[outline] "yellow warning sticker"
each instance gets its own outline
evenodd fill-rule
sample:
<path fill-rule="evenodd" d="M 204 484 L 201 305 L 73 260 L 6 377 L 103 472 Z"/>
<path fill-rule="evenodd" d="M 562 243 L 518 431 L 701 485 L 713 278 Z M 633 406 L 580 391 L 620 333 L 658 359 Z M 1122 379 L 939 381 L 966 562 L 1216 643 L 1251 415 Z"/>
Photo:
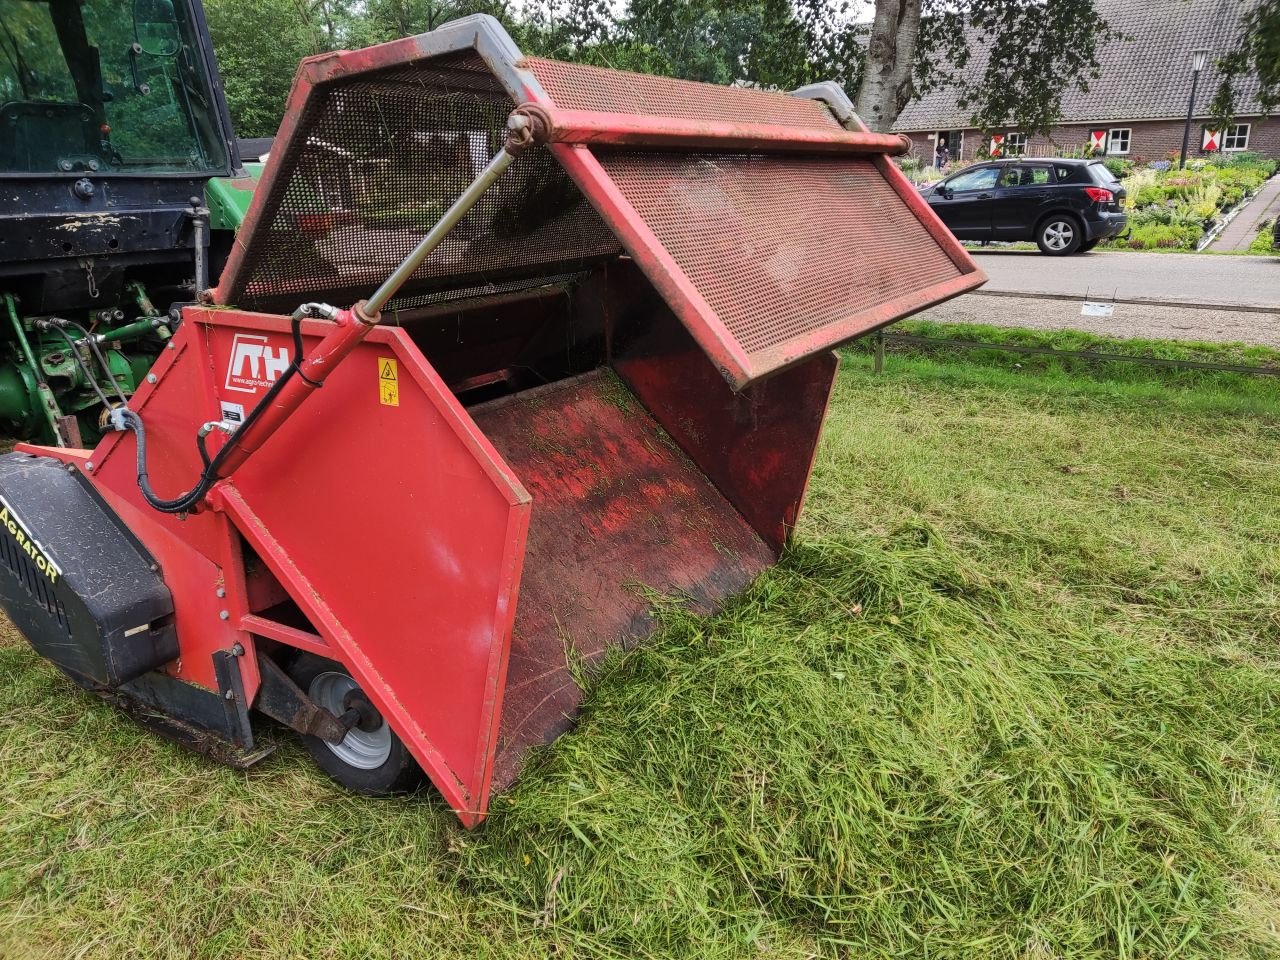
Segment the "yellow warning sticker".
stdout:
<path fill-rule="evenodd" d="M 392 358 L 378 358 L 379 378 L 379 388 L 380 402 L 384 405 L 399 406 L 398 369 L 397 361 Z"/>

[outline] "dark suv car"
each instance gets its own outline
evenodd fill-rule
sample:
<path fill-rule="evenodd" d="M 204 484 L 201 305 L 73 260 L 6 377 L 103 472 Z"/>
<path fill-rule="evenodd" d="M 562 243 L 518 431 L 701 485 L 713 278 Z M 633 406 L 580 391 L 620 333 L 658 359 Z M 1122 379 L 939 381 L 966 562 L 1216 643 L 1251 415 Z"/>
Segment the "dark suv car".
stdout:
<path fill-rule="evenodd" d="M 922 191 L 933 210 L 961 241 L 1035 241 L 1043 253 L 1060 256 L 1091 249 L 1099 242 L 1125 231 L 1128 219 L 1121 206 L 1126 192 L 1104 164 L 1099 160 L 1018 158 L 971 165 Z"/>

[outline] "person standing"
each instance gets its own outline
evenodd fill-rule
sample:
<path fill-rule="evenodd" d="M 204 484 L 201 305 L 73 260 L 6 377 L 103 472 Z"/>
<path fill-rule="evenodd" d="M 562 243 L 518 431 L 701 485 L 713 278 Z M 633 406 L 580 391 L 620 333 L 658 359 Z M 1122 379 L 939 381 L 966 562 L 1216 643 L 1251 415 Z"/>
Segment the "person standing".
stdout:
<path fill-rule="evenodd" d="M 945 138 L 940 138 L 935 151 L 935 165 L 938 170 L 942 170 L 949 163 L 950 157 L 950 152 Z"/>

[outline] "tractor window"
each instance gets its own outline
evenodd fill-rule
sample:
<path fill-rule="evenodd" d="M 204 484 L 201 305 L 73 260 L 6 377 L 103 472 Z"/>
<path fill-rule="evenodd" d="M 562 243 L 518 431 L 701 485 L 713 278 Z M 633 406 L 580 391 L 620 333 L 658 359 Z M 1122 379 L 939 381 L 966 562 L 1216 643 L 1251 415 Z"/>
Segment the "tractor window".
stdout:
<path fill-rule="evenodd" d="M 72 103 L 76 102 L 75 86 L 59 43 L 49 8 L 46 4 L 8 0 L 0 0 L 0 104 L 15 101 L 30 101 Z"/>
<path fill-rule="evenodd" d="M 0 172 L 47 174 L 200 174 L 226 171 L 229 163 L 204 62 L 203 47 L 184 0 L 0 0 Z M 172 33 L 169 44 L 155 42 L 156 21 Z M 144 9 L 149 22 L 137 23 L 138 9 Z"/>

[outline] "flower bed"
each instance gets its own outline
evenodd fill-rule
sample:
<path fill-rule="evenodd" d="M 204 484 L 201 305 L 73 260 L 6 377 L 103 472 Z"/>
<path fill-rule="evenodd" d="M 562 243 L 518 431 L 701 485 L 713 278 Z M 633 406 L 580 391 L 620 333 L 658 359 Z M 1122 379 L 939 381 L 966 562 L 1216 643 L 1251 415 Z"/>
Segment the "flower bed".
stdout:
<path fill-rule="evenodd" d="M 1112 248 L 1141 250 L 1160 249 L 1195 249 L 1206 233 L 1214 228 L 1228 212 L 1254 193 L 1277 170 L 1276 162 L 1252 153 L 1241 153 L 1229 158 L 1189 161 L 1185 170 L 1175 170 L 1171 161 L 1158 161 L 1144 167 L 1133 167 L 1128 171 L 1113 169 L 1123 180 L 1127 195 L 1125 205 L 1130 217 L 1130 231 L 1127 236 L 1107 243 Z"/>

